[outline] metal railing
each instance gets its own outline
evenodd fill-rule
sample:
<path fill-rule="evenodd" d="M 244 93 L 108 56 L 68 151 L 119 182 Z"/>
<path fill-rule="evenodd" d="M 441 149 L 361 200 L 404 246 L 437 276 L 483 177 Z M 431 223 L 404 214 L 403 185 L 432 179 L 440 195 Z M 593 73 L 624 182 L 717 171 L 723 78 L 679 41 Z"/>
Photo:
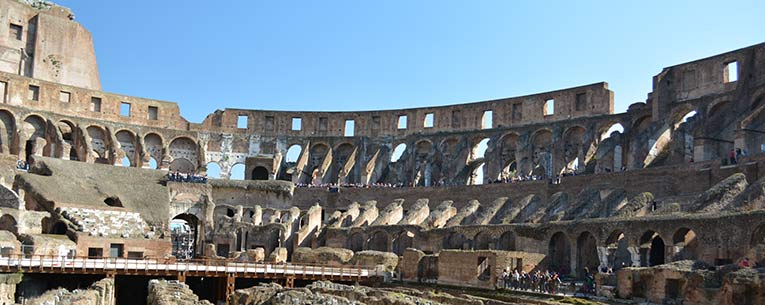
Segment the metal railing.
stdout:
<path fill-rule="evenodd" d="M 379 268 L 366 266 L 335 266 L 314 264 L 237 262 L 223 259 L 197 259 L 185 260 L 144 258 L 138 259 L 103 257 L 76 257 L 29 255 L 12 255 L 8 257 L 0 257 L 0 268 L 11 271 L 52 272 L 115 273 L 162 273 L 166 274 L 189 273 L 197 273 L 212 274 L 219 273 L 234 274 L 240 276 L 286 277 L 337 278 L 366 278 L 383 277 L 383 272 Z"/>

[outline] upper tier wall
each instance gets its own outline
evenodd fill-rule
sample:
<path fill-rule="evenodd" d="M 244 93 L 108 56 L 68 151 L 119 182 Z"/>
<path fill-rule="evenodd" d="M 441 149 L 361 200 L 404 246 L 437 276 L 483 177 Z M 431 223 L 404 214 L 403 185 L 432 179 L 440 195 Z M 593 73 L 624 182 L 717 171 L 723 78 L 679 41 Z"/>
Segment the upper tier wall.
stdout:
<path fill-rule="evenodd" d="M 518 126 L 537 123 L 546 123 L 569 119 L 614 113 L 614 93 L 608 89 L 607 83 L 597 83 L 583 86 L 519 97 L 447 106 L 378 111 L 342 112 L 269 111 L 261 110 L 228 109 L 208 115 L 202 124 L 193 124 L 191 129 L 198 130 L 238 133 L 252 133 L 269 136 L 278 135 L 301 136 L 346 136 L 346 121 L 353 120 L 355 129 L 350 133 L 354 136 L 403 136 L 415 134 L 478 130 L 490 128 Z M 247 128 L 238 128 L 237 124 L 240 116 L 247 117 Z M 300 128 L 293 128 L 293 119 L 301 119 Z M 548 113 L 546 107 L 547 102 L 553 104 L 553 113 Z M 491 119 L 487 118 L 487 110 L 491 112 Z M 404 125 L 400 121 L 402 117 L 406 117 Z M 425 123 L 428 115 L 432 116 L 427 120 L 431 124 Z"/>

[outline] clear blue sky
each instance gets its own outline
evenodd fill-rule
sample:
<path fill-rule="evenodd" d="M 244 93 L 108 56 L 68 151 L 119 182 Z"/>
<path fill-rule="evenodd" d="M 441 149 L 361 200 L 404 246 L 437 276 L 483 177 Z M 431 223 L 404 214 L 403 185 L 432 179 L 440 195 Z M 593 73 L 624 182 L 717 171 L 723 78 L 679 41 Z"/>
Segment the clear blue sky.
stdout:
<path fill-rule="evenodd" d="M 244 1 L 62 1 L 57 3 L 72 8 L 77 18 L 93 33 L 103 89 L 110 92 L 178 102 L 184 117 L 197 123 L 218 107 L 287 110 L 371 110 L 451 104 L 536 93 L 607 80 L 616 94 L 616 112 L 623 112 L 630 103 L 644 101 L 651 88 L 651 79 L 663 67 L 690 61 L 765 41 L 765 1 L 476 1 Z"/>

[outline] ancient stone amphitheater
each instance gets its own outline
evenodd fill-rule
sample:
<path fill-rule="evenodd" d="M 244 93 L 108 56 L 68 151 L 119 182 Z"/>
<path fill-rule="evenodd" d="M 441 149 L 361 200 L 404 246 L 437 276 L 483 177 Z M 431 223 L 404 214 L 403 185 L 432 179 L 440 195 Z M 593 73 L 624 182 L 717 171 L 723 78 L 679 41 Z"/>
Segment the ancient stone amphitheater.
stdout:
<path fill-rule="evenodd" d="M 0 32 L 0 269 L 0 303 L 73 304 L 200 304 L 208 302 L 233 304 L 543 304 L 566 301 L 559 296 L 504 290 L 503 270 L 559 272 L 563 280 L 559 291 L 575 293 L 585 279 L 594 274 L 597 291 L 586 295 L 601 302 L 687 304 L 765 304 L 765 136 L 765 43 L 661 69 L 645 101 L 632 104 L 625 113 L 614 113 L 614 94 L 604 82 L 517 97 L 437 107 L 356 112 L 320 112 L 229 109 L 215 111 L 199 124 L 184 120 L 176 103 L 101 92 L 92 39 L 67 8 L 40 1 L 0 0 L 0 19 L 9 28 Z M 229 179 L 235 170 L 243 171 L 244 180 Z M 222 178 L 203 177 L 214 168 Z M 359 282 L 376 288 L 347 285 Z"/>

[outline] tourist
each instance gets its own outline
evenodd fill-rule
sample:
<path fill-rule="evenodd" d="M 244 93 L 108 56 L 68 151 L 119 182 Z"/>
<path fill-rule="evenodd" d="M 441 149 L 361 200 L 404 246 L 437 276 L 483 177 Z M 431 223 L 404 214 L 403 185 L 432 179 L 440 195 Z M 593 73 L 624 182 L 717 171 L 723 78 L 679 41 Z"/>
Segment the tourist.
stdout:
<path fill-rule="evenodd" d="M 745 258 L 741 259 L 738 265 L 739 268 L 749 268 L 751 265 L 749 260 L 748 257 L 743 257 Z"/>
<path fill-rule="evenodd" d="M 729 152 L 729 162 L 732 166 L 732 164 L 737 164 L 736 155 L 735 151 L 732 147 Z"/>

